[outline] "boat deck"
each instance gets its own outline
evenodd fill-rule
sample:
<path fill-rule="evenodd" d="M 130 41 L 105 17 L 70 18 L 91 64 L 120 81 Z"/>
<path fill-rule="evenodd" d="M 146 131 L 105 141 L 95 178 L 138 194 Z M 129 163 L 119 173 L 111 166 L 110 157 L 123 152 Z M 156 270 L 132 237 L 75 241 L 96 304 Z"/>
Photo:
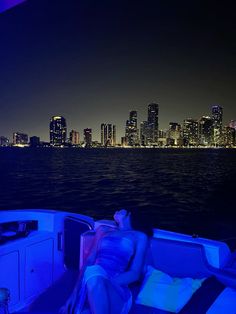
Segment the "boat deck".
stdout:
<path fill-rule="evenodd" d="M 43 314 L 41 313 L 50 314 L 58 314 L 60 308 L 66 301 L 72 291 L 79 273 L 75 271 L 69 270 L 51 287 L 37 298 L 35 302 L 33 302 L 29 308 L 14 313 L 27 314 L 31 313 L 34 314 Z M 206 314 L 211 305 L 214 301 L 220 294 L 225 288 L 225 286 L 212 276 L 211 278 L 207 279 L 200 289 L 195 293 L 191 300 L 178 314 Z M 149 307 L 133 303 L 133 306 L 129 314 L 172 314 L 169 312 Z M 139 285 L 133 285 L 131 289 L 133 296 L 134 301 L 139 291 L 140 287 Z"/>
<path fill-rule="evenodd" d="M 2 271 L 0 275 L 1 286 L 8 288 L 11 292 L 10 309 L 11 313 L 56 314 L 65 303 L 72 291 L 78 276 L 78 270 L 81 266 L 95 234 L 93 230 L 102 224 L 107 224 L 107 221 L 94 221 L 89 217 L 63 212 L 39 210 L 4 211 L 1 217 L 2 224 L 14 222 L 37 221 L 37 230 L 32 230 L 27 237 L 8 242 L 1 246 L 0 262 L 3 270 L 8 266 L 9 272 Z M 154 237 L 150 238 L 143 271 L 142 282 L 146 273 L 146 267 L 151 266 L 173 278 L 189 278 L 198 279 L 207 278 L 178 314 L 221 314 L 223 309 L 226 314 L 236 314 L 236 253 L 231 252 L 226 244 L 222 242 L 199 238 L 193 238 L 186 235 L 155 229 Z M 153 308 L 155 300 L 149 303 L 150 307 L 134 303 L 142 283 L 135 283 L 131 288 L 133 295 L 133 304 L 130 314 L 169 314 L 169 312 Z M 165 306 L 157 304 L 159 308 L 170 309 L 171 300 L 180 300 L 178 291 L 178 298 L 173 299 L 171 294 L 165 294 Z M 158 292 L 153 286 L 147 294 L 153 295 L 157 298 L 163 295 L 163 290 Z M 65 267 L 70 270 L 65 271 Z"/>
<path fill-rule="evenodd" d="M 16 312 L 21 314 L 26 313 L 44 313 L 53 314 L 58 312 L 60 308 L 66 301 L 72 291 L 78 276 L 78 271 L 68 270 L 65 274 L 43 293 L 31 304 L 29 308 Z"/>

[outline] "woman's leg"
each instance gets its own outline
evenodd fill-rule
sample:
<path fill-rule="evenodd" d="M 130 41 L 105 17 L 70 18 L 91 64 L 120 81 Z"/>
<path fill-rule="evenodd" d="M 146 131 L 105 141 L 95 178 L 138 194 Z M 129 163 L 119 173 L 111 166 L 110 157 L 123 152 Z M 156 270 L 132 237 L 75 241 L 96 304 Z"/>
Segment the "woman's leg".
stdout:
<path fill-rule="evenodd" d="M 127 300 L 129 296 L 129 295 L 126 296 L 125 297 L 123 288 L 122 288 L 118 286 L 114 286 L 114 284 L 108 280 L 106 281 L 107 285 L 107 288 L 110 305 L 110 313 L 108 314 L 121 314 L 125 304 L 125 303 L 129 301 Z"/>
<path fill-rule="evenodd" d="M 120 314 L 124 305 L 124 301 L 121 295 L 118 291 L 109 280 L 101 276 L 94 276 L 87 281 L 87 293 L 91 314 Z"/>
<path fill-rule="evenodd" d="M 107 289 L 104 277 L 100 276 L 94 276 L 89 279 L 86 284 L 87 288 L 87 292 L 88 300 L 90 308 L 92 314 L 109 314 L 109 301 L 108 296 Z"/>

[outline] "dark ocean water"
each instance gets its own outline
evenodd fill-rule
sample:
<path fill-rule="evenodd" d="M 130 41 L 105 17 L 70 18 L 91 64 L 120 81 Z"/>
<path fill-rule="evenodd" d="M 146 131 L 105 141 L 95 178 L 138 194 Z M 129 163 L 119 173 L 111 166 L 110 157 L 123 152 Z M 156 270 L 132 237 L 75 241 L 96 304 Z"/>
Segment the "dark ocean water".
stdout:
<path fill-rule="evenodd" d="M 236 208 L 235 204 L 236 156 L 236 150 L 215 149 L 211 150 L 179 149 L 78 149 L 36 149 L 0 148 L 0 209 L 45 208 L 78 212 L 98 218 L 110 218 L 115 209 L 121 208 L 134 209 L 145 213 L 147 218 L 154 223 L 157 227 L 191 234 L 195 233 L 201 236 L 220 239 L 236 236 Z"/>

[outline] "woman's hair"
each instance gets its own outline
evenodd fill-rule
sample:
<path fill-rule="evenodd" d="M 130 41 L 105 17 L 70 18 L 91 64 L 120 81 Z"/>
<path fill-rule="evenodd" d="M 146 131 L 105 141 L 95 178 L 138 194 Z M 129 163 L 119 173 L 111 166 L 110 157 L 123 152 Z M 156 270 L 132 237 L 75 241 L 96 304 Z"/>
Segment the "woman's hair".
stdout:
<path fill-rule="evenodd" d="M 152 217 L 150 217 L 145 213 L 142 211 L 138 209 L 131 209 L 130 211 L 129 209 L 131 224 L 133 229 L 136 230 L 140 231 L 144 233 L 148 236 L 152 236 L 153 234 L 153 228 L 158 226 L 154 226 L 153 224 Z"/>

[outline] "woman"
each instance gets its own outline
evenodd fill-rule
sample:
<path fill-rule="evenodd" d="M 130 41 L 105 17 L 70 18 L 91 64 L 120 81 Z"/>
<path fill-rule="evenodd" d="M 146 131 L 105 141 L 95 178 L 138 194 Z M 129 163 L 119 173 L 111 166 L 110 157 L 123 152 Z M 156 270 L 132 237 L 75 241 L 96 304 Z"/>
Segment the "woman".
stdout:
<path fill-rule="evenodd" d="M 125 314 L 129 312 L 132 304 L 132 296 L 130 291 L 128 285 L 138 280 L 142 270 L 147 244 L 147 237 L 145 233 L 133 229 L 131 219 L 131 213 L 124 209 L 115 212 L 114 217 L 116 227 L 101 226 L 97 229 L 91 251 L 88 257 L 71 296 L 67 302 L 61 313 L 70 314 L 90 313 L 93 314 Z"/>

